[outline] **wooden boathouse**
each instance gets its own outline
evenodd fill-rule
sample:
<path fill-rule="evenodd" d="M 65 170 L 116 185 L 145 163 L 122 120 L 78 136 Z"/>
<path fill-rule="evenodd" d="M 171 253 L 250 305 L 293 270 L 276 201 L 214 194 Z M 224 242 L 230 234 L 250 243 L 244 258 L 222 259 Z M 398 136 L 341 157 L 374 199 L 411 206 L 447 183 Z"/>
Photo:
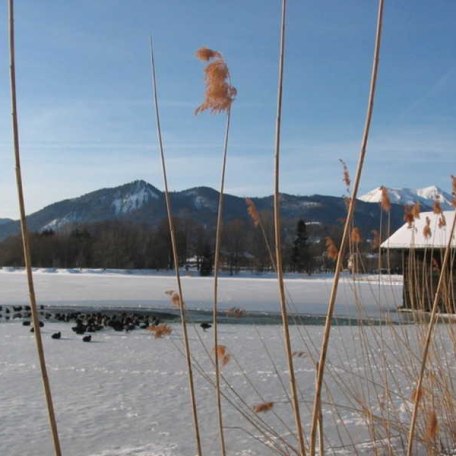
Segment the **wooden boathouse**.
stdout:
<path fill-rule="evenodd" d="M 403 307 L 412 310 L 431 311 L 440 274 L 445 251 L 449 242 L 449 236 L 455 215 L 455 211 L 445 211 L 439 214 L 432 212 L 423 212 L 410 223 L 406 223 L 380 245 L 383 250 L 400 251 L 402 255 L 403 285 Z M 454 233 L 451 243 L 450 261 L 444 279 L 443 287 L 439 299 L 439 313 L 455 313 L 456 307 L 455 295 L 456 285 L 456 237 Z"/>

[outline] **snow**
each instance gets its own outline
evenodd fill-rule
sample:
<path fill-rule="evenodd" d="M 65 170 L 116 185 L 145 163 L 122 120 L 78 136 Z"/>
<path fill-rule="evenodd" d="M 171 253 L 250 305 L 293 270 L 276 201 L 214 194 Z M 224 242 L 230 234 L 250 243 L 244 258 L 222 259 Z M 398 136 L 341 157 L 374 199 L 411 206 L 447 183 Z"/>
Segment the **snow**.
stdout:
<path fill-rule="evenodd" d="M 446 210 L 451 209 L 452 205 L 451 204 L 452 198 L 450 194 L 435 186 L 430 186 L 419 189 L 401 188 L 387 188 L 390 202 L 394 204 L 409 205 L 418 202 L 423 206 L 428 207 L 432 207 L 434 201 L 438 197 L 441 204 L 442 208 Z M 382 194 L 381 187 L 378 187 L 359 197 L 358 199 L 367 202 L 380 202 L 382 198 Z"/>
<path fill-rule="evenodd" d="M 46 321 L 42 333 L 63 454 L 67 456 L 193 456 L 195 452 L 186 368 L 182 352 L 181 326 L 171 322 L 172 334 L 164 339 L 154 339 L 146 329 L 120 333 L 106 328 L 94 334 L 92 343 L 81 343 L 81 337 L 71 331 L 69 323 Z M 229 454 L 237 456 L 263 456 L 275 453 L 256 439 L 258 432 L 239 412 L 239 407 L 250 415 L 253 405 L 267 401 L 275 402 L 273 410 L 259 416 L 283 439 L 295 444 L 293 418 L 283 385 L 288 385 L 288 370 L 283 352 L 281 325 L 254 325 L 222 324 L 219 329 L 220 343 L 226 346 L 233 359 L 223 369 L 223 391 L 236 407 L 224 400 L 224 423 Z M 392 357 L 391 366 L 395 368 L 394 381 L 406 385 L 401 393 L 392 396 L 389 413 L 406 423 L 410 416 L 411 403 L 403 397 L 410 397 L 411 383 L 403 380 L 410 366 L 404 366 L 398 351 L 396 332 L 406 334 L 409 341 L 418 340 L 414 324 L 388 327 L 374 326 L 337 326 L 333 328 L 329 354 L 327 381 L 338 408 L 324 407 L 326 445 L 336 447 L 333 454 L 355 454 L 352 443 L 356 444 L 358 455 L 369 455 L 381 442 L 371 442 L 363 413 L 355 411 L 341 384 L 333 381 L 333 375 L 341 375 L 357 394 L 365 388 L 365 376 L 378 377 L 381 362 L 387 355 Z M 0 417 L 1 427 L 0 454 L 38 456 L 53 455 L 33 336 L 18 320 L 0 323 Z M 167 274 L 128 274 L 124 271 L 36 269 L 34 274 L 38 304 L 139 307 L 170 309 L 165 290 L 175 288 L 175 277 Z M 337 315 L 379 316 L 400 304 L 402 286 L 400 277 L 343 276 L 336 308 Z M 205 332 L 197 325 L 189 324 L 189 335 L 195 370 L 195 383 L 204 455 L 215 456 L 220 454 L 217 434 L 211 354 L 213 343 L 211 330 Z M 263 312 L 278 311 L 277 282 L 271 277 L 246 276 L 237 278 L 223 277 L 220 282 L 220 304 L 222 308 L 237 307 Z M 294 350 L 306 350 L 307 356 L 294 358 L 300 394 L 302 421 L 308 436 L 315 375 L 315 358 L 322 335 L 322 326 L 297 326 L 290 328 Z M 286 279 L 287 296 L 299 312 L 321 314 L 325 312 L 332 278 L 324 275 L 316 277 L 293 276 Z M 0 305 L 25 304 L 27 299 L 24 270 L 6 268 L 0 272 Z M 212 279 L 188 276 L 182 278 L 186 301 L 191 308 L 207 309 L 211 306 Z M 363 356 L 364 344 L 372 342 L 372 353 L 380 351 L 379 339 L 383 355 L 366 367 Z M 62 331 L 62 340 L 52 340 L 50 334 Z M 367 305 L 360 306 L 361 298 Z"/>
<path fill-rule="evenodd" d="M 176 288 L 176 280 L 173 274 L 118 273 L 113 271 L 40 269 L 35 271 L 34 280 L 38 302 L 45 305 L 66 306 L 139 307 L 147 309 L 170 309 L 169 300 L 164 291 Z M 370 275 L 355 277 L 346 275 L 341 278 L 335 312 L 340 316 L 357 316 L 358 311 L 352 290 L 356 289 L 358 300 L 362 302 L 365 314 L 369 317 L 382 317 L 385 312 L 394 312 L 397 307 L 402 304 L 402 278 L 398 276 L 384 276 Z M 241 277 L 221 277 L 219 284 L 219 308 L 223 311 L 235 306 L 248 311 L 258 312 L 279 313 L 278 285 L 273 275 L 252 277 L 248 275 Z M 286 282 L 290 311 L 298 314 L 325 315 L 332 283 L 332 274 L 308 276 L 298 275 L 287 277 Z M 213 277 L 200 277 L 194 273 L 188 273 L 182 277 L 184 301 L 190 310 L 208 311 L 212 309 Z M 28 301 L 28 293 L 24 270 L 3 267 L 0 271 L 0 304 L 25 305 Z"/>
<path fill-rule="evenodd" d="M 74 213 L 70 213 L 61 218 L 53 219 L 52 221 L 41 227 L 40 231 L 49 230 L 47 229 L 57 230 L 62 227 L 66 225 L 71 223 L 75 223 L 81 220 L 81 217 Z"/>
<path fill-rule="evenodd" d="M 149 188 L 143 185 L 138 185 L 135 192 L 130 194 L 119 196 L 113 200 L 112 204 L 114 207 L 116 215 L 129 213 L 140 208 L 145 204 L 152 199 L 158 199 L 160 196 Z"/>
<path fill-rule="evenodd" d="M 412 227 L 406 223 L 382 243 L 381 247 L 393 249 L 428 248 L 447 248 L 449 237 L 455 215 L 454 211 L 444 211 L 443 214 L 447 225 L 439 227 L 439 220 L 442 216 L 433 212 L 422 212 L 419 219 L 415 219 Z M 429 219 L 429 227 L 431 231 L 430 237 L 426 237 L 424 233 L 424 229 Z M 456 238 L 453 234 L 452 246 L 456 247 Z"/>

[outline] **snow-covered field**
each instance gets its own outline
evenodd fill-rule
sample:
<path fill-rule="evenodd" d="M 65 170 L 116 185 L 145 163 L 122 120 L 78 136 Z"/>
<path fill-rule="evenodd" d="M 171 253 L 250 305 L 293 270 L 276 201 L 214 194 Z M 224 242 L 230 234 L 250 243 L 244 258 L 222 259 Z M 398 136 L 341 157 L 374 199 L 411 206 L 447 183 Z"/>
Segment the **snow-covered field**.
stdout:
<path fill-rule="evenodd" d="M 193 456 L 195 452 L 186 368 L 183 356 L 180 324 L 172 323 L 172 335 L 155 340 L 149 331 L 139 329 L 126 333 L 105 329 L 94 334 L 92 343 L 82 343 L 81 337 L 72 332 L 70 323 L 47 321 L 42 330 L 46 356 L 63 452 L 67 456 Z M 275 454 L 269 445 L 282 439 L 295 446 L 293 418 L 287 398 L 288 378 L 280 325 L 242 325 L 222 324 L 220 328 L 220 341 L 233 357 L 223 369 L 225 395 L 224 414 L 228 455 L 264 455 Z M 53 454 L 33 336 L 19 319 L 0 322 L 0 455 L 48 456 Z M 355 454 L 352 444 L 356 444 L 358 454 L 373 454 L 366 418 L 351 406 L 353 400 L 344 393 L 343 382 L 349 382 L 353 391 L 363 391 L 365 370 L 363 341 L 372 341 L 372 356 L 381 358 L 378 343 L 390 344 L 393 355 L 397 338 L 394 327 L 344 327 L 334 327 L 329 357 L 328 381 L 339 408 L 324 408 L 325 436 L 327 447 L 335 447 L 329 454 Z M 38 304 L 167 308 L 171 305 L 163 291 L 176 288 L 173 276 L 129 274 L 102 272 L 35 271 Z M 220 455 L 217 435 L 211 354 L 212 346 L 212 330 L 205 332 L 197 325 L 190 325 L 191 348 L 196 361 L 195 372 L 198 407 L 204 455 Z M 364 277 L 355 283 L 346 277 L 340 287 L 337 313 L 341 315 L 358 315 L 357 302 L 365 302 L 366 315 L 378 317 L 383 309 L 393 310 L 400 304 L 401 281 L 388 277 L 380 286 L 376 277 Z M 272 278 L 244 277 L 221 279 L 221 307 L 228 308 L 234 306 L 251 311 L 278 312 L 276 283 Z M 293 350 L 306 351 L 306 355 L 295 357 L 302 409 L 302 420 L 307 434 L 315 377 L 315 365 L 309 354 L 318 352 L 322 330 L 322 326 L 292 326 Z M 331 282 L 329 276 L 287 279 L 287 293 L 299 313 L 324 314 Z M 23 270 L 0 271 L 0 305 L 27 305 L 27 292 Z M 210 309 L 212 280 L 198 277 L 183 277 L 184 293 L 189 308 Z M 391 400 L 389 413 L 397 420 L 408 419 L 410 403 L 403 397 L 410 397 L 411 384 Z M 402 358 L 395 353 L 391 364 L 398 367 L 394 380 L 400 383 L 404 375 Z M 256 415 L 251 411 L 254 405 L 263 402 L 274 402 L 272 411 Z M 265 429 L 261 434 L 249 420 L 263 419 Z M 399 326 L 413 339 L 414 327 Z M 49 336 L 56 331 L 62 331 L 62 339 L 54 340 Z M 370 365 L 369 378 L 382 363 Z M 265 434 L 270 435 L 270 443 L 264 444 Z"/>

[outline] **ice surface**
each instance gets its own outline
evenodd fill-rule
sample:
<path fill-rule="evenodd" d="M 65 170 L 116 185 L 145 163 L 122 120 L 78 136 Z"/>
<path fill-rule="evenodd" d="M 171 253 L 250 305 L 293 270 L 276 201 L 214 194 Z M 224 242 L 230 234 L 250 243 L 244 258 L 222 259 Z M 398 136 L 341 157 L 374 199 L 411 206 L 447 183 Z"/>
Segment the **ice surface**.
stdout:
<path fill-rule="evenodd" d="M 126 333 L 105 329 L 93 334 L 92 343 L 83 343 L 80 336 L 73 334 L 70 323 L 46 322 L 42 329 L 47 363 L 64 456 L 193 456 L 195 451 L 186 367 L 182 351 L 181 326 L 173 323 L 171 336 L 157 340 L 145 329 Z M 264 440 L 237 408 L 249 414 L 254 405 L 266 401 L 274 402 L 273 410 L 260 416 L 276 437 L 295 445 L 293 418 L 288 400 L 288 370 L 283 352 L 281 325 L 240 325 L 222 324 L 219 329 L 220 343 L 226 346 L 233 359 L 223 368 L 223 390 L 232 403 L 224 399 L 224 423 L 229 454 L 239 456 L 261 456 L 275 454 Z M 0 323 L 0 454 L 38 456 L 53 454 L 33 335 L 17 320 Z M 394 327 L 355 327 L 334 327 L 330 345 L 327 380 L 331 387 L 332 400 L 341 405 L 337 412 L 332 408 L 324 408 L 326 443 L 338 448 L 333 454 L 353 454 L 351 443 L 356 442 L 358 454 L 372 454 L 373 447 L 364 415 L 355 409 L 340 384 L 340 378 L 357 391 L 365 387 L 366 363 L 362 345 L 378 337 L 393 355 L 394 380 L 403 384 L 404 366 L 395 352 L 397 341 L 392 335 Z M 34 275 L 39 304 L 72 305 L 108 303 L 136 307 L 140 302 L 143 306 L 170 308 L 164 290 L 175 287 L 175 278 L 169 275 L 122 274 L 111 271 L 51 271 L 36 271 Z M 212 357 L 212 330 L 205 332 L 197 325 L 190 325 L 189 334 L 194 363 L 198 407 L 204 455 L 220 455 L 216 423 Z M 378 277 L 368 276 L 354 281 L 346 276 L 341 285 L 337 313 L 378 316 L 386 309 L 394 309 L 400 299 L 402 282 L 397 278 L 389 278 L 379 284 Z M 302 419 L 308 436 L 315 377 L 315 360 L 322 334 L 322 326 L 291 326 L 293 350 L 305 350 L 306 355 L 295 357 L 296 376 L 298 380 Z M 277 311 L 277 283 L 271 278 L 225 278 L 221 279 L 221 303 L 226 309 L 233 306 L 259 311 Z M 331 277 L 296 278 L 287 279 L 287 291 L 297 309 L 304 313 L 325 313 Z M 27 304 L 27 295 L 24 271 L 12 270 L 0 271 L 0 305 Z M 183 277 L 184 291 L 190 307 L 210 308 L 212 278 Z M 393 397 L 390 413 L 406 422 L 410 415 L 410 403 L 403 398 L 410 397 L 411 383 L 406 383 L 405 392 Z M 377 361 L 369 366 L 369 374 L 376 378 L 380 363 L 379 347 L 373 344 L 372 355 Z M 54 340 L 49 336 L 56 331 L 62 331 L 62 339 Z M 411 341 L 414 328 L 403 327 Z M 358 309 L 361 295 L 367 305 Z"/>

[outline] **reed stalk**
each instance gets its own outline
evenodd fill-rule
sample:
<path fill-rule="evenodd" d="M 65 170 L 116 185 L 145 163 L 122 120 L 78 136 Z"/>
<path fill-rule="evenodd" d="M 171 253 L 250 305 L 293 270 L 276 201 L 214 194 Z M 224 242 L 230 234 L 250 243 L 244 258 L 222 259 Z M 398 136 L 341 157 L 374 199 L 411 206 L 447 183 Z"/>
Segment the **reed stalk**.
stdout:
<path fill-rule="evenodd" d="M 342 238 L 337 258 L 335 273 L 332 287 L 330 295 L 318 366 L 316 386 L 312 416 L 310 440 L 310 452 L 311 456 L 315 455 L 317 427 L 318 427 L 319 405 L 321 401 L 321 395 L 330 335 L 333 314 L 342 265 L 350 233 L 350 229 L 353 219 L 355 204 L 367 149 L 367 146 L 371 123 L 373 111 L 377 78 L 378 74 L 379 59 L 383 18 L 384 0 L 379 0 L 378 8 L 376 34 L 374 50 L 373 64 L 371 74 L 370 90 L 364 130 L 355 178 Z"/>
<path fill-rule="evenodd" d="M 423 352 L 421 357 L 420 370 L 416 387 L 416 391 L 421 392 L 428 355 L 433 332 L 437 319 L 438 305 L 441 292 L 444 286 L 445 276 L 451 253 L 451 247 L 456 225 L 456 214 L 455 212 L 446 248 L 441 268 L 439 279 L 435 293 L 432 308 L 430 319 L 424 344 Z M 411 456 L 413 449 L 413 441 L 415 432 L 419 406 L 421 398 L 421 394 L 417 393 L 415 398 L 411 422 L 409 427 L 407 451 L 407 456 Z"/>
<path fill-rule="evenodd" d="M 213 336 L 214 343 L 216 400 L 217 406 L 219 431 L 221 452 L 222 456 L 226 454 L 223 426 L 220 385 L 220 373 L 218 335 L 218 283 L 220 264 L 220 256 L 222 233 L 224 198 L 224 187 L 226 170 L 228 143 L 231 115 L 231 105 L 236 95 L 236 90 L 231 84 L 229 70 L 221 53 L 204 47 L 197 50 L 196 55 L 200 60 L 209 62 L 205 69 L 205 80 L 206 88 L 204 101 L 195 111 L 195 115 L 208 109 L 213 113 L 227 112 L 227 117 L 223 153 L 217 218 L 214 261 L 213 315 Z"/>
<path fill-rule="evenodd" d="M 226 170 L 227 154 L 229 133 L 230 129 L 231 109 L 228 109 L 225 133 L 221 178 L 216 229 L 216 233 L 214 267 L 214 285 L 213 308 L 213 337 L 214 345 L 216 398 L 220 441 L 220 448 L 222 456 L 225 456 L 226 451 L 223 427 L 223 421 L 220 386 L 220 370 L 218 344 L 218 285 L 221 241 L 223 217 L 224 189 Z"/>
<path fill-rule="evenodd" d="M 23 253 L 28 285 L 30 305 L 36 346 L 47 408 L 55 455 L 61 456 L 61 449 L 50 384 L 48 376 L 42 339 L 33 278 L 29 239 L 26 216 L 21 168 L 19 134 L 17 107 L 16 84 L 15 59 L 14 7 L 14 0 L 8 0 L 9 26 L 10 73 L 12 122 L 15 163 L 15 169 L 20 215 L 20 222 L 22 239 Z"/>
<path fill-rule="evenodd" d="M 179 306 L 181 323 L 187 367 L 188 379 L 194 429 L 197 452 L 198 456 L 202 456 L 202 450 L 199 426 L 196 399 L 194 384 L 191 355 L 186 319 L 186 311 L 179 269 L 179 264 L 174 222 L 172 216 L 172 211 L 169 193 L 166 164 L 162 137 L 158 104 L 157 83 L 152 38 L 150 38 L 151 69 L 152 73 L 153 98 L 156 118 L 156 125 L 164 183 L 165 193 L 165 198 L 171 241 L 173 259 L 178 290 L 180 302 Z"/>
<path fill-rule="evenodd" d="M 280 35 L 280 45 L 278 87 L 277 100 L 276 123 L 275 146 L 274 187 L 274 220 L 275 242 L 275 251 L 276 271 L 278 280 L 280 304 L 282 321 L 284 342 L 290 378 L 290 383 L 291 397 L 296 429 L 299 445 L 299 451 L 301 456 L 306 456 L 304 436 L 300 415 L 298 392 L 293 362 L 292 351 L 289 329 L 288 316 L 285 292 L 282 259 L 281 232 L 280 205 L 280 157 L 281 121 L 283 86 L 283 76 L 285 49 L 285 30 L 286 8 L 286 0 L 282 0 Z"/>

